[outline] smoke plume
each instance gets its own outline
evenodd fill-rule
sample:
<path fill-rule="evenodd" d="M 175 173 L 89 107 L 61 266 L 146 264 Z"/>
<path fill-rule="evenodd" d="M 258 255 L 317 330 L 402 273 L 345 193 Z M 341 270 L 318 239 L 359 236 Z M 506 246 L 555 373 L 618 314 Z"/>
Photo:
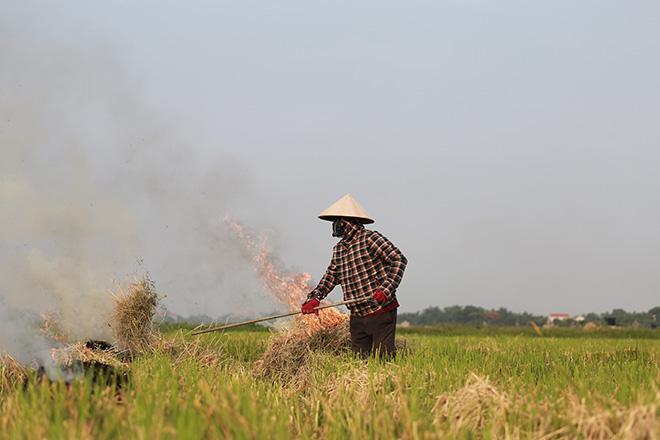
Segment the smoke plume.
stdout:
<path fill-rule="evenodd" d="M 218 155 L 216 161 L 205 163 L 189 151 L 203 139 L 186 139 L 169 120 L 159 116 L 141 101 L 138 84 L 125 70 L 118 55 L 104 42 L 92 39 L 58 44 L 31 39 L 29 34 L 0 25 L 0 160 L 0 256 L 2 260 L 0 347 L 19 359 L 27 359 L 29 352 L 42 348 L 33 330 L 44 311 L 57 317 L 59 327 L 70 341 L 111 337 L 112 300 L 108 292 L 114 278 L 128 278 L 133 271 L 148 270 L 167 307 L 182 314 L 203 313 L 218 316 L 232 306 L 232 300 L 246 294 L 254 286 L 241 280 L 251 269 L 249 259 L 236 253 L 240 243 L 224 236 L 218 224 L 230 203 L 239 203 L 249 191 L 249 184 L 232 159 Z"/>

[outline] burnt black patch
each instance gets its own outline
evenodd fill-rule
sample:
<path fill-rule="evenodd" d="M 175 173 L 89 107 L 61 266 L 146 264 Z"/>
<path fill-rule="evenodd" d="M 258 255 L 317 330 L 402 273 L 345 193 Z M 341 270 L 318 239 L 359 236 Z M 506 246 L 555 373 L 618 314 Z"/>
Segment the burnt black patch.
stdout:
<path fill-rule="evenodd" d="M 111 344 L 105 341 L 99 340 L 90 340 L 85 343 L 85 346 L 89 349 L 99 351 L 106 351 L 113 350 L 114 346 Z"/>

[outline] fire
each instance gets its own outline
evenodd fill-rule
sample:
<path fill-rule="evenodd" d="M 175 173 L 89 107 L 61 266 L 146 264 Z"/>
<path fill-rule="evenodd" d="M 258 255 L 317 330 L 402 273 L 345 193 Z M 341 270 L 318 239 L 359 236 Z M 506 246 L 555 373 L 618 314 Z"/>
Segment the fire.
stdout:
<path fill-rule="evenodd" d="M 267 246 L 268 234 L 271 230 L 265 230 L 261 233 L 257 233 L 233 221 L 226 215 L 223 220 L 227 226 L 233 230 L 244 241 L 254 266 L 254 270 L 263 288 L 290 311 L 300 310 L 301 305 L 305 300 L 311 288 L 311 275 L 307 273 L 284 273 L 275 266 L 272 256 L 272 250 Z M 335 308 L 328 308 L 319 311 L 319 316 L 313 315 L 301 316 L 310 327 L 310 331 L 323 327 L 334 326 L 346 320 L 348 316 Z"/>
<path fill-rule="evenodd" d="M 46 337 L 58 343 L 62 344 L 67 342 L 67 338 L 61 331 L 58 319 L 58 316 L 55 312 L 47 311 L 40 314 L 43 322 L 39 330 Z"/>

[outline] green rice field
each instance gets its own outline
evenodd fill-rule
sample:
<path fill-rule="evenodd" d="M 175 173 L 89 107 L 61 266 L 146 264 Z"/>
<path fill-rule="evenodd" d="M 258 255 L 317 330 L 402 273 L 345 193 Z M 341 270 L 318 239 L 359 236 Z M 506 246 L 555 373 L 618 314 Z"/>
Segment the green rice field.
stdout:
<path fill-rule="evenodd" d="M 10 366 L 3 366 L 0 388 L 0 439 L 424 439 L 610 439 L 660 439 L 660 333 L 650 330 L 595 330 L 590 332 L 574 329 L 545 330 L 540 334 L 530 328 L 485 329 L 443 327 L 400 331 L 397 336 L 404 347 L 393 361 L 355 359 L 346 349 L 335 351 L 307 349 L 295 370 L 258 372 L 256 364 L 278 335 L 255 328 L 191 336 L 188 329 L 165 329 L 157 349 L 133 359 L 120 384 L 101 384 L 90 375 L 70 385 L 37 381 L 32 371 L 25 385 L 11 379 Z"/>

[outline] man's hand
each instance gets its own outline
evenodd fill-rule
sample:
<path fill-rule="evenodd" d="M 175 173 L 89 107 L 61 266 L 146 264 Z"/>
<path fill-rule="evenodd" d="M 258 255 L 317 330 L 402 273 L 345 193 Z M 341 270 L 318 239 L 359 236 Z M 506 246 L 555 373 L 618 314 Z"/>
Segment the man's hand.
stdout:
<path fill-rule="evenodd" d="M 316 315 L 320 314 L 318 310 L 314 310 L 314 308 L 319 306 L 320 303 L 318 299 L 314 298 L 313 299 L 306 301 L 308 302 L 303 303 L 301 308 L 302 314 L 308 314 L 315 313 Z"/>
<path fill-rule="evenodd" d="M 379 302 L 383 302 L 387 301 L 388 298 L 387 297 L 383 291 L 379 289 L 378 289 L 374 292 L 373 297 Z"/>

